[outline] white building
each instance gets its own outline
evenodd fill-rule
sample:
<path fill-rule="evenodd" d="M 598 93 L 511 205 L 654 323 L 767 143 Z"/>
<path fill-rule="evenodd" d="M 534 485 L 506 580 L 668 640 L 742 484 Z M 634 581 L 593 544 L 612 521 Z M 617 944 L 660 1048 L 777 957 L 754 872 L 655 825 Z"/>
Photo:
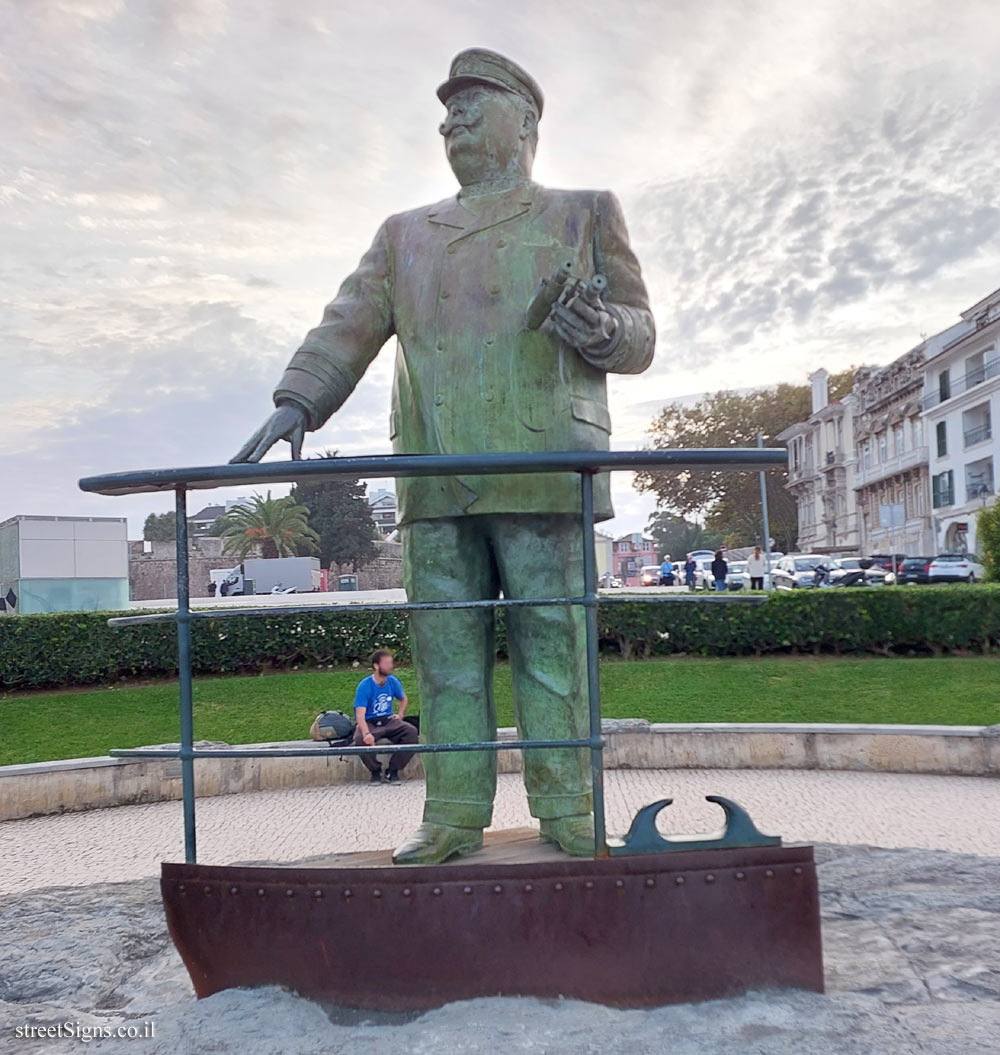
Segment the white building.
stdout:
<path fill-rule="evenodd" d="M 789 452 L 788 480 L 786 486 L 797 502 L 798 534 L 797 549 L 801 552 L 856 552 L 860 544 L 859 529 L 854 488 L 855 464 L 854 418 L 857 399 L 852 393 L 833 403 L 829 399 L 827 370 L 819 369 L 809 376 L 812 389 L 812 412 L 806 421 L 794 424 L 778 435 L 777 439 L 787 445 Z"/>
<path fill-rule="evenodd" d="M 933 552 L 977 552 L 976 515 L 981 508 L 994 502 L 1000 444 L 995 425 L 1000 419 L 1000 290 L 996 291 L 960 314 L 963 320 L 936 338 L 937 348 L 926 364 L 923 403 L 924 428 L 928 441 L 934 527 Z"/>
<path fill-rule="evenodd" d="M 855 375 L 853 392 L 857 399 L 855 423 L 856 465 L 854 486 L 859 520 L 861 551 L 867 554 L 899 553 L 911 556 L 928 555 L 934 550 L 929 489 L 927 441 L 921 414 L 921 396 L 925 360 L 936 351 L 935 339 L 926 340 L 883 368 L 863 367 Z"/>
<path fill-rule="evenodd" d="M 397 528 L 397 501 L 394 493 L 382 488 L 378 488 L 368 493 L 367 498 L 372 518 L 383 538 L 391 535 Z"/>

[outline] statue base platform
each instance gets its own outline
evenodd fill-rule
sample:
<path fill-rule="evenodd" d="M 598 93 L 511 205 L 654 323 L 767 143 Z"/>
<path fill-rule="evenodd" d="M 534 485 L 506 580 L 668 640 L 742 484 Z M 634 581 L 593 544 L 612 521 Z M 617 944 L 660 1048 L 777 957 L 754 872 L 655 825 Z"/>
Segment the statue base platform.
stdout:
<path fill-rule="evenodd" d="M 392 1012 L 427 1010 L 453 1001 L 488 996 L 564 997 L 631 1008 L 727 997 L 760 988 L 823 989 L 818 887 L 812 847 L 795 845 L 644 853 L 598 859 L 570 857 L 538 839 L 537 830 L 487 832 L 483 851 L 437 866 L 392 866 L 390 850 L 332 855 L 305 866 L 227 866 L 163 863 L 161 885 L 169 930 L 200 998 L 227 988 L 282 985 L 306 996 L 344 1006 Z"/>

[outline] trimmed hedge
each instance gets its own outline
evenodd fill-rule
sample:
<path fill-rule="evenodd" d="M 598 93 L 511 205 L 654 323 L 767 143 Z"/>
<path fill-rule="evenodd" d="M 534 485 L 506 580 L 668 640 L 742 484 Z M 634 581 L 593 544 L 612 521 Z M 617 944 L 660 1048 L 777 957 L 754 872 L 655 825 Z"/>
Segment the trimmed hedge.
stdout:
<path fill-rule="evenodd" d="M 987 652 L 1000 647 L 1000 585 L 957 585 L 787 592 L 758 605 L 682 602 L 601 605 L 598 616 L 602 651 L 627 659 L 685 653 L 705 656 L 748 655 L 785 652 L 814 653 L 941 654 L 965 651 Z M 136 613 L 80 612 L 0 618 L 0 688 L 8 691 L 101 683 L 176 675 L 176 639 L 174 623 L 109 628 L 109 616 Z M 245 673 L 298 666 L 345 665 L 365 658 L 376 647 L 390 647 L 404 664 L 410 660 L 405 614 L 394 612 L 353 612 L 345 608 L 323 608 L 311 613 L 200 620 L 193 622 L 193 668 L 196 674 Z M 498 614 L 497 643 L 499 656 L 507 655 L 502 609 Z"/>

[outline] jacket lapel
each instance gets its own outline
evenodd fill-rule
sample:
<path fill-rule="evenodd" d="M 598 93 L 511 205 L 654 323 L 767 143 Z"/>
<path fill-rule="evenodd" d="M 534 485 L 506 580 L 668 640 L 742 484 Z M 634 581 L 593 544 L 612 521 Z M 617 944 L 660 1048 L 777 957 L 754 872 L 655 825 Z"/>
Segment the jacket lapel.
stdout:
<path fill-rule="evenodd" d="M 518 188 L 499 197 L 486 208 L 480 216 L 476 216 L 462 205 L 458 196 L 432 208 L 427 215 L 430 222 L 451 228 L 453 233 L 449 243 L 518 218 L 528 213 L 534 204 L 536 185 L 530 182 L 527 187 Z"/>

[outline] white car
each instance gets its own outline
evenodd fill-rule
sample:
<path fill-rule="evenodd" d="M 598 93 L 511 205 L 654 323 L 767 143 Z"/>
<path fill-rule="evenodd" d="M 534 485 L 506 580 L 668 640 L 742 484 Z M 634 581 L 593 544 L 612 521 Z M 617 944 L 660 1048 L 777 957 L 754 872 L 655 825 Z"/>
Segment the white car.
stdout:
<path fill-rule="evenodd" d="M 936 557 L 929 566 L 927 573 L 929 583 L 954 582 L 965 582 L 972 583 L 983 580 L 985 573 L 985 569 L 974 554 L 943 554 Z"/>
<path fill-rule="evenodd" d="M 781 558 L 772 569 L 773 586 L 777 589 L 812 588 L 815 584 L 815 569 L 820 565 L 829 566 L 831 562 L 828 556 L 817 554 L 793 554 Z"/>
<path fill-rule="evenodd" d="M 869 567 L 862 569 L 862 557 L 844 557 L 833 560 L 830 567 L 830 582 L 838 582 L 847 572 L 864 571 L 864 580 L 871 585 L 883 585 L 891 574 L 876 564 L 866 561 Z"/>
<path fill-rule="evenodd" d="M 726 579 L 727 589 L 731 591 L 740 590 L 745 588 L 749 590 L 749 577 L 746 572 L 747 566 L 747 561 L 734 561 L 728 563 L 728 571 Z"/>

